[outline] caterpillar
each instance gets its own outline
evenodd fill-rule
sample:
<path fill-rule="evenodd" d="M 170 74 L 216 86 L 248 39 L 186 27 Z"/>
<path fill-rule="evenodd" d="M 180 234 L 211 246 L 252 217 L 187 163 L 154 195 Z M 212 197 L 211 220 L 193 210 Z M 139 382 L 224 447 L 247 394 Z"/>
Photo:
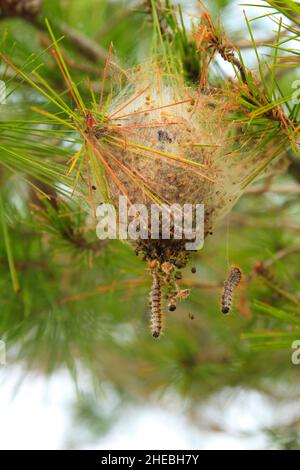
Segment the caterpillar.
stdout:
<path fill-rule="evenodd" d="M 150 325 L 151 333 L 154 338 L 159 338 L 161 334 L 163 325 L 162 303 L 161 284 L 161 280 L 159 276 L 154 269 L 152 272 L 152 285 L 150 293 L 150 302 L 151 310 Z"/>
<path fill-rule="evenodd" d="M 172 312 L 176 310 L 176 303 L 188 297 L 190 293 L 190 291 L 189 289 L 179 290 L 177 286 L 177 291 L 170 299 L 168 306 L 168 310 Z"/>
<path fill-rule="evenodd" d="M 225 314 L 229 313 L 232 304 L 234 289 L 240 284 L 242 277 L 242 273 L 241 269 L 237 266 L 232 266 L 231 270 L 228 277 L 224 282 L 223 293 L 222 292 L 221 305 L 221 311 L 224 315 Z"/>
<path fill-rule="evenodd" d="M 188 289 L 183 289 L 185 290 L 180 290 L 176 295 L 174 298 L 174 300 L 175 302 L 180 301 L 188 297 L 190 293 L 190 290 Z"/>

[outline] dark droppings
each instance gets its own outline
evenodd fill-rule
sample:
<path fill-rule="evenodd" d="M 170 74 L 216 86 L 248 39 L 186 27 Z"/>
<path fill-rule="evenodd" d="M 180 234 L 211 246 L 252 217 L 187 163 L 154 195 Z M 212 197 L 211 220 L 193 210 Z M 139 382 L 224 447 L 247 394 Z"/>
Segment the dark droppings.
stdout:
<path fill-rule="evenodd" d="M 158 133 L 158 138 L 159 142 L 163 142 L 163 143 L 167 142 L 168 143 L 172 143 L 172 139 L 167 132 L 168 131 L 159 130 Z"/>

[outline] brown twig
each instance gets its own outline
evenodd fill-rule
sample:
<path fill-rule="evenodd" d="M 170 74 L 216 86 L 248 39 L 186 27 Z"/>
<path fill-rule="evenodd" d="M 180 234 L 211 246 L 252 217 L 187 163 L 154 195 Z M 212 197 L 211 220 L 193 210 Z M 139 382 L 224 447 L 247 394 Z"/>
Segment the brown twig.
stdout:
<path fill-rule="evenodd" d="M 42 0 L 1 0 L 0 11 L 0 18 L 3 18 L 13 16 L 19 16 L 28 19 L 35 18 L 39 13 L 41 9 L 42 5 Z"/>
<path fill-rule="evenodd" d="M 69 25 L 63 22 L 59 22 L 57 26 L 64 35 L 66 40 L 79 52 L 88 60 L 94 63 L 105 63 L 107 59 L 108 55 L 108 51 L 101 46 L 96 42 L 82 33 L 69 26 Z M 125 71 L 118 64 L 114 56 L 110 61 L 110 66 L 116 70 L 124 75 L 126 75 Z M 39 30 L 44 31 L 45 29 L 44 25 L 40 20 L 34 19 L 31 21 Z"/>
<path fill-rule="evenodd" d="M 65 37 L 65 38 L 80 54 L 93 63 L 105 63 L 107 58 L 107 51 L 95 41 L 70 26 L 64 22 L 53 21 Z M 3 2 L 0 9 L 0 19 L 10 16 L 18 16 L 31 23 L 34 27 L 43 32 L 46 30 L 44 22 L 40 19 L 38 15 L 40 12 L 42 1 L 36 0 L 38 7 L 30 9 L 29 8 L 34 2 L 31 0 L 26 1 L 22 0 L 13 0 L 13 2 L 2 0 Z M 115 58 L 109 62 L 111 66 L 124 74 L 125 73 L 117 63 Z M 22 5 L 22 8 L 16 7 L 15 4 Z M 29 4 L 26 10 L 24 3 Z M 12 9 L 11 3 L 14 4 Z"/>
<path fill-rule="evenodd" d="M 269 268 L 276 262 L 284 258 L 293 254 L 298 253 L 300 252 L 300 244 L 299 246 L 289 247 L 283 249 L 274 254 L 270 259 L 264 262 L 264 266 L 267 268 Z"/>
<path fill-rule="evenodd" d="M 250 40 L 244 39 L 240 39 L 235 41 L 235 47 L 236 47 L 240 49 L 248 49 L 253 48 L 253 42 Z M 272 44 L 274 41 L 278 39 L 277 35 L 273 35 L 266 38 L 263 40 L 255 41 L 256 48 L 257 47 L 268 47 L 268 44 Z M 281 38 L 286 36 L 286 34 L 284 33 L 280 35 Z"/>

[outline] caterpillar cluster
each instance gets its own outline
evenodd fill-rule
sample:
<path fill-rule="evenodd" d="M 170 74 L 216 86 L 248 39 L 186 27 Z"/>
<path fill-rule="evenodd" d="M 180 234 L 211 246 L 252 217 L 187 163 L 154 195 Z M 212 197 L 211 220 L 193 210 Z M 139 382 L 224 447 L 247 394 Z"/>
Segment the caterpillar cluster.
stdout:
<path fill-rule="evenodd" d="M 242 277 L 242 272 L 240 268 L 236 266 L 232 266 L 231 270 L 228 277 L 224 282 L 223 293 L 222 292 L 221 303 L 221 311 L 224 315 L 225 314 L 229 313 L 232 304 L 234 289 L 240 284 Z"/>
<path fill-rule="evenodd" d="M 154 269 L 152 272 L 152 285 L 150 293 L 150 302 L 151 312 L 150 325 L 151 333 L 154 338 L 159 338 L 161 334 L 163 326 L 162 302 L 161 284 L 161 280 L 157 272 Z"/>

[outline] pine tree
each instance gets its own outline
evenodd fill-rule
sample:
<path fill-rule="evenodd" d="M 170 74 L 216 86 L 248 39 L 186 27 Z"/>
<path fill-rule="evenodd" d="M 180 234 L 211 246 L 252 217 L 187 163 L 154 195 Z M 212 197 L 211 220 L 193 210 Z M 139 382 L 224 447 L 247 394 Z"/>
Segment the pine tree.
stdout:
<path fill-rule="evenodd" d="M 149 0 L 127 5 L 107 0 L 89 2 L 29 1 L 1 1 L 0 16 L 0 77 L 6 88 L 6 104 L 0 104 L 0 220 L 2 235 L 0 245 L 1 302 L 0 337 L 6 342 L 9 361 L 25 363 L 27 368 L 47 375 L 66 366 L 76 382 L 80 382 L 80 370 L 89 371 L 93 386 L 109 382 L 125 404 L 138 399 L 152 400 L 155 392 L 168 388 L 188 398 L 191 417 L 196 405 L 224 387 L 249 386 L 277 398 L 294 401 L 299 370 L 291 363 L 292 343 L 300 338 L 299 256 L 299 118 L 300 104 L 298 88 L 300 4 L 291 0 L 264 2 L 264 15 L 259 18 L 240 17 L 249 31 L 247 38 L 227 34 L 218 13 L 225 17 L 227 1 L 196 2 L 192 22 L 183 5 L 167 0 Z M 101 202 L 115 201 L 124 193 L 134 202 L 155 203 L 204 200 L 206 229 L 204 248 L 196 253 L 187 253 L 179 246 L 140 243 L 126 244 L 118 240 L 101 241 L 97 238 L 95 212 Z M 95 431 L 106 430 L 109 424 L 94 398 L 88 396 L 78 401 L 77 415 L 98 424 Z M 233 306 L 227 318 L 219 312 L 223 286 L 233 264 L 244 273 L 238 287 L 232 288 Z M 152 300 L 155 314 L 164 303 L 164 334 L 157 342 L 149 334 L 148 294 L 152 284 Z M 292 422 L 290 428 L 267 430 L 283 446 L 299 447 L 297 428 Z M 262 40 L 256 40 L 257 24 L 263 19 L 273 23 L 273 35 Z M 256 58 L 255 68 L 246 66 L 249 49 Z M 291 385 L 283 396 L 279 384 L 284 381 Z M 190 296 L 173 308 L 184 292 Z M 232 67 L 228 76 L 220 61 Z"/>

